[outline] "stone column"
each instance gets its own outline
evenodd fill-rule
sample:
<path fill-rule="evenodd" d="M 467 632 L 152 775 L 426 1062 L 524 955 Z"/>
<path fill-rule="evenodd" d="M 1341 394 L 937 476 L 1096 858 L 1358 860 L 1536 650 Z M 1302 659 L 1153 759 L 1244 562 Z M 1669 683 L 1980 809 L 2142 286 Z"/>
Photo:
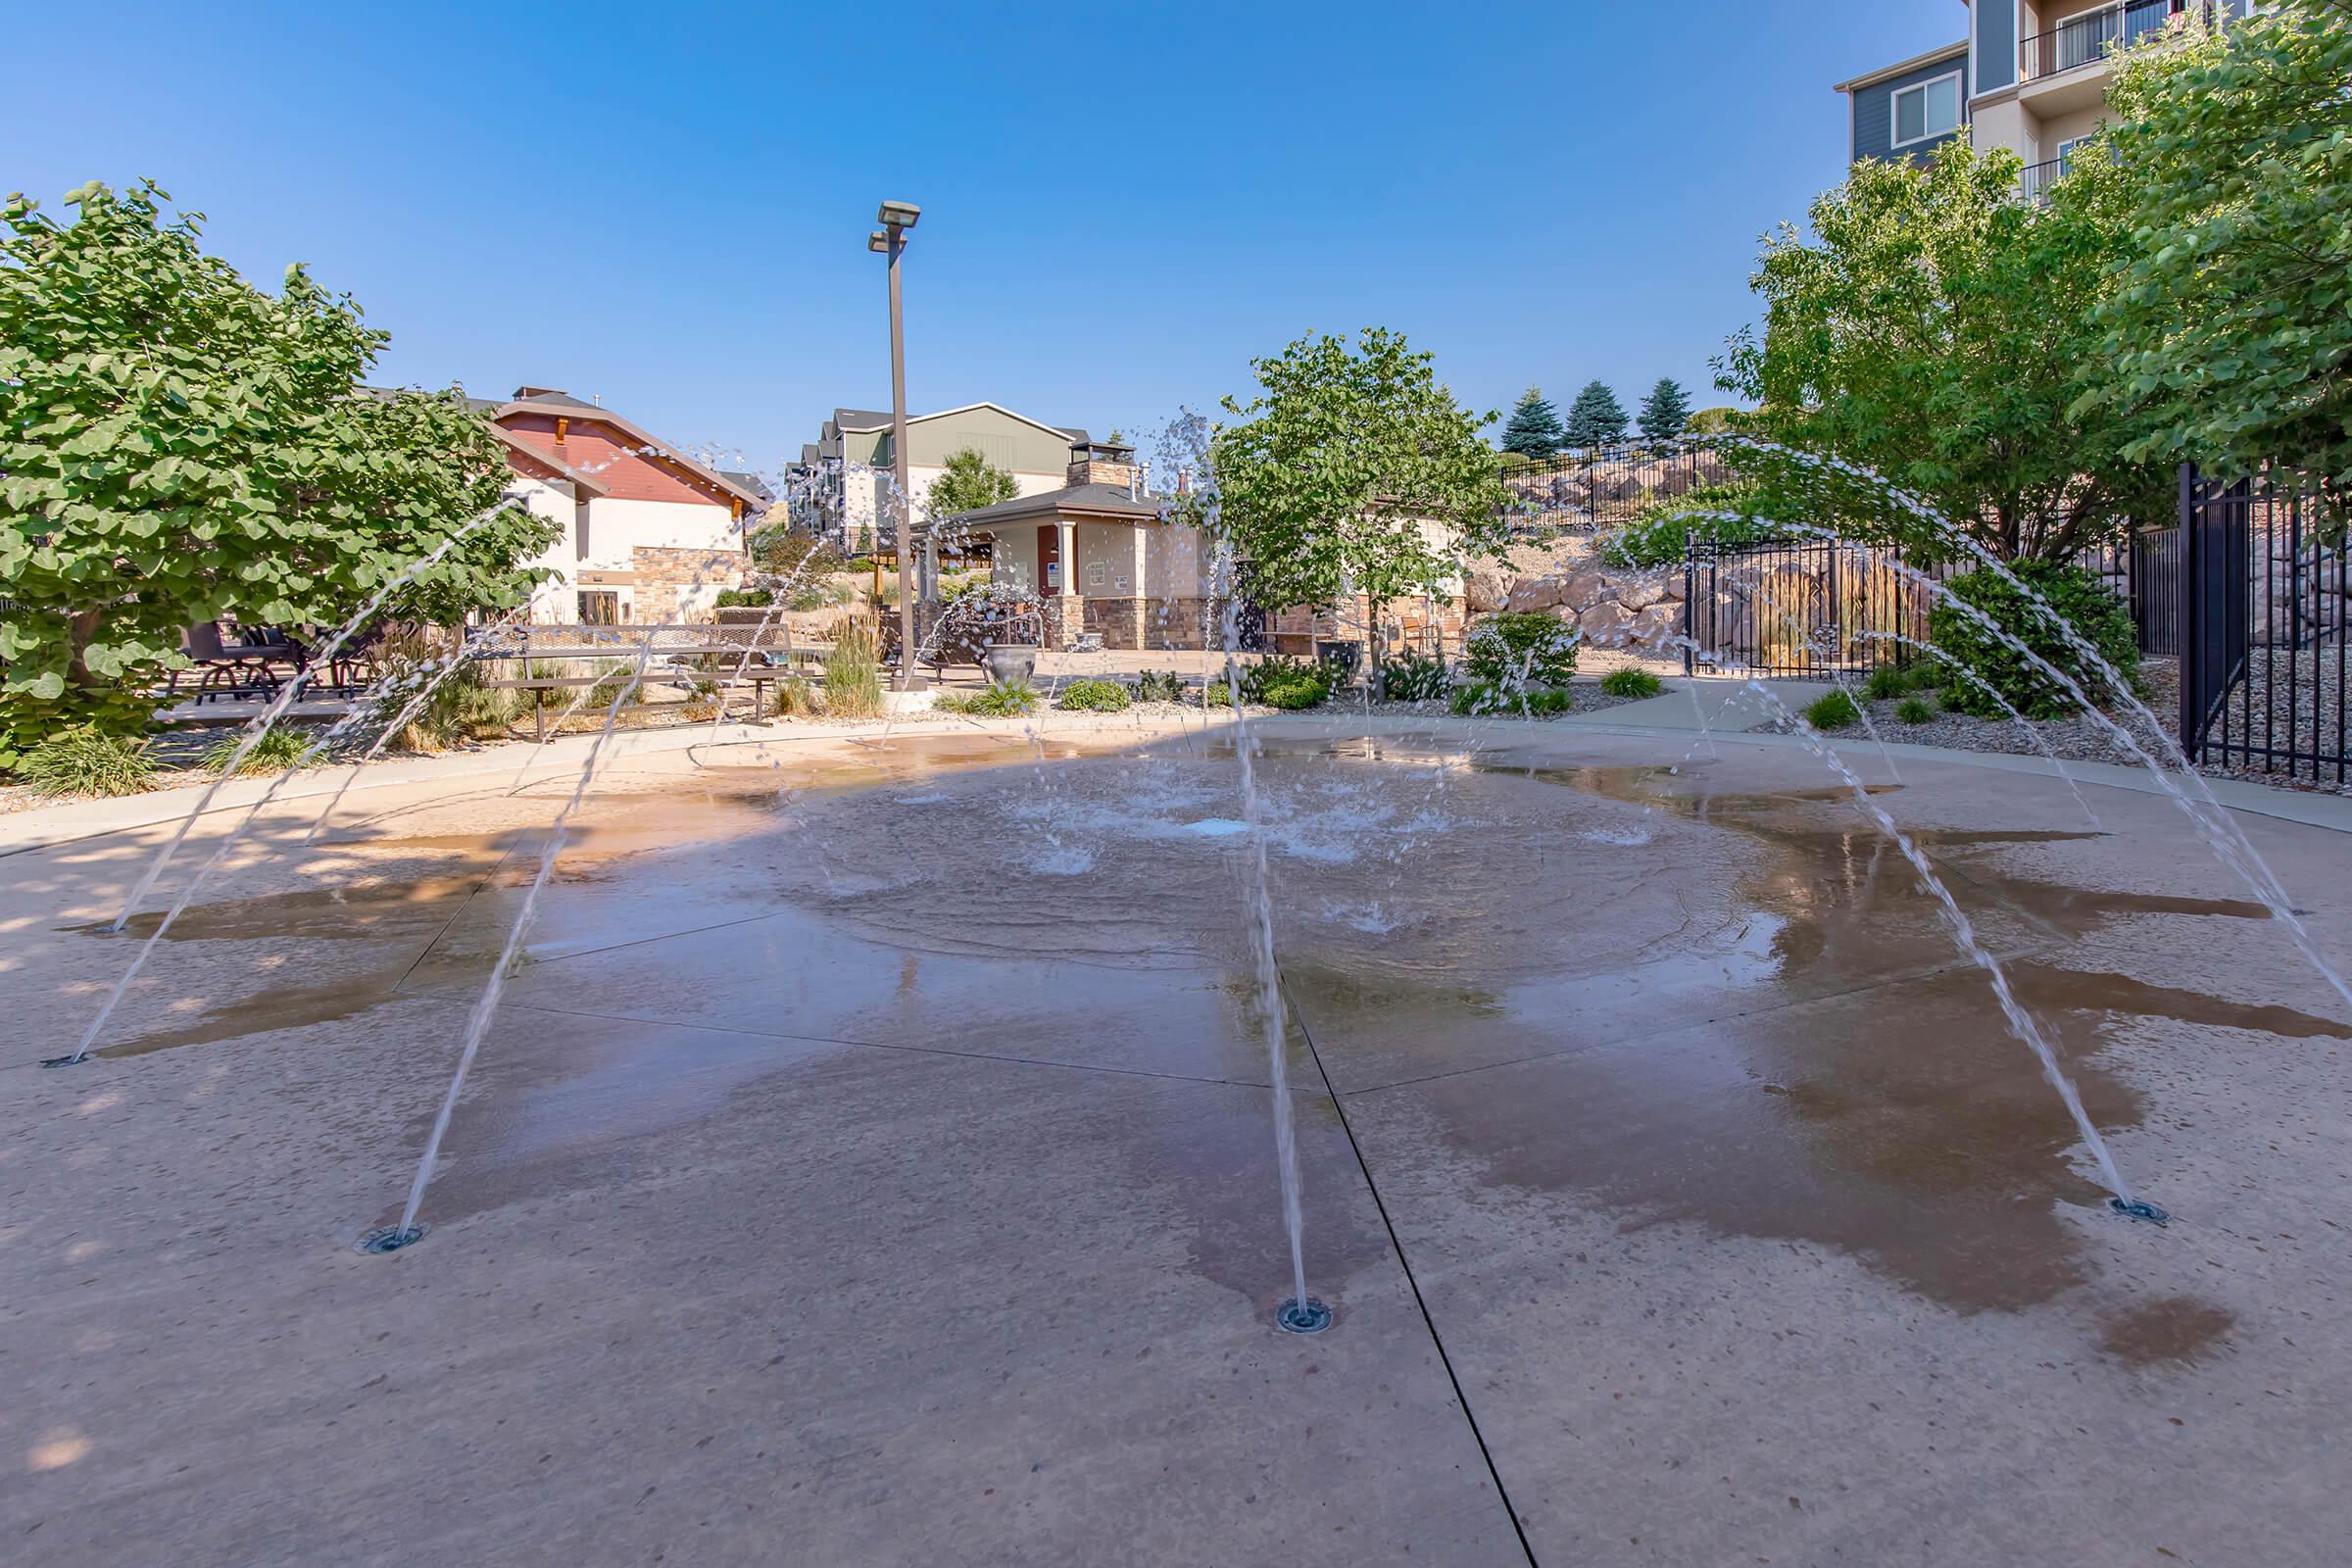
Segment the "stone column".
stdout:
<path fill-rule="evenodd" d="M 1076 548 L 1075 523 L 1068 518 L 1056 518 L 1057 542 L 1061 579 L 1058 589 L 1064 647 L 1073 642 L 1085 629 L 1084 605 L 1079 589 L 1079 566 Z"/>
<path fill-rule="evenodd" d="M 1132 597 L 1132 617 L 1135 627 L 1134 646 L 1137 651 L 1144 651 L 1152 646 L 1152 628 L 1150 623 L 1151 597 L 1149 592 L 1147 573 L 1149 562 L 1149 523 L 1138 523 L 1132 527 L 1133 546 L 1131 593 Z"/>
<path fill-rule="evenodd" d="M 927 532 L 923 543 L 921 596 L 922 602 L 927 605 L 938 602 L 940 594 L 940 578 L 937 536 L 935 532 Z"/>

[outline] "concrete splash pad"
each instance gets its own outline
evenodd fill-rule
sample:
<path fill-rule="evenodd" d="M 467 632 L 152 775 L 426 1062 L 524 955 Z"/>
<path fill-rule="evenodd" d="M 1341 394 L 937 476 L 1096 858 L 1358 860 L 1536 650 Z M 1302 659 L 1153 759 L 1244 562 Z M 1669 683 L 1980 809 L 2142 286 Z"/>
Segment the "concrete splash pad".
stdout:
<path fill-rule="evenodd" d="M 1039 751 L 999 736 L 634 760 L 587 808 L 456 1120 L 417 1248 L 383 1258 L 349 1250 L 396 1205 L 559 787 L 379 791 L 309 854 L 290 810 L 163 947 L 89 1066 L 49 1074 L 28 1064 L 78 1029 L 129 949 L 93 929 L 153 835 L 92 841 L 4 861 L 6 1054 L 0 1534 L 24 1562 L 1503 1563 L 2336 1562 L 2352 1335 L 2346 1324 L 2346 1024 L 2261 911 L 2235 899 L 2160 800 L 2104 791 L 2093 835 L 2061 783 L 1914 761 L 1882 801 L 1921 840 L 2062 1050 L 2126 1170 L 2181 1218 L 2162 1232 L 2106 1214 L 2063 1111 L 1900 862 L 1801 755 L 1515 726 L 1418 739 L 1291 725 L 1265 764 L 1314 1288 L 1340 1321 L 1310 1341 L 1272 1328 L 1289 1276 L 1235 889 L 1233 763 L 1199 736 Z M 2330 951 L 2342 952 L 2352 839 L 2250 820 Z"/>

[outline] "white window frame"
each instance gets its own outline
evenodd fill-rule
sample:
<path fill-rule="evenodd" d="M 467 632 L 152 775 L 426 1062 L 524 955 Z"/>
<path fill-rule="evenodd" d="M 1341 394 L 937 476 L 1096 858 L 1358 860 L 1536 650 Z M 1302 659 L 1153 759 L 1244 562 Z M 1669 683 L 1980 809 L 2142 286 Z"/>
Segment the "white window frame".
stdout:
<path fill-rule="evenodd" d="M 1967 123 L 1967 95 L 1962 85 L 1963 70 L 1954 71 L 1898 88 L 1889 93 L 1889 152 L 1958 133 Z M 1897 139 L 1896 133 L 1899 129 L 1899 99 L 1906 94 L 1919 91 L 1923 96 L 1923 125 L 1927 123 L 1924 96 L 1928 90 L 1946 81 L 1954 82 L 1956 109 L 1954 125 L 1907 139 Z"/>

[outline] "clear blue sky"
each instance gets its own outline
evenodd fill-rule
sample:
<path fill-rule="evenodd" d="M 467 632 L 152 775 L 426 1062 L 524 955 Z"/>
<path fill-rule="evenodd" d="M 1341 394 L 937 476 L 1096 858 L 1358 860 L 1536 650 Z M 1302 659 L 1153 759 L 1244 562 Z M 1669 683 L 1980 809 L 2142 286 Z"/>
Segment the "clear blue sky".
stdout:
<path fill-rule="evenodd" d="M 500 394 L 526 380 L 596 395 L 673 440 L 721 447 L 766 468 L 793 455 L 833 406 L 888 406 L 883 265 L 862 246 L 880 196 L 924 206 L 908 260 L 909 398 L 917 411 L 990 399 L 1054 422 L 1146 429 L 1246 384 L 1247 362 L 1303 332 L 1385 324 L 1407 332 L 1467 403 L 1502 409 L 1532 380 L 1561 404 L 1596 375 L 1632 402 L 1663 373 L 1713 403 L 1707 360 L 1753 314 L 1744 282 L 1759 234 L 1840 177 L 1848 138 L 1833 82 L 1962 35 L 1966 12 L 1952 0 L 1399 5 L 1286 0 L 1118 9 L 970 5 L 191 5 L 182 3 L 15 9 L 0 181 L 54 205 L 75 183 L 150 176 L 209 217 L 212 247 L 268 288 L 298 259 L 394 335 L 383 378 Z"/>

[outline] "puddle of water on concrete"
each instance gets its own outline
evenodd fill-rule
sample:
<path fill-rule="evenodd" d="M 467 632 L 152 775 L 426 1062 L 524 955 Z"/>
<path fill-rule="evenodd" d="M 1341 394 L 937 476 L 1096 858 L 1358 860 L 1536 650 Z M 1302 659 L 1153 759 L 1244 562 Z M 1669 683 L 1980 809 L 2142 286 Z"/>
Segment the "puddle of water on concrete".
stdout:
<path fill-rule="evenodd" d="M 2193 1363 L 2217 1353 L 2237 1322 L 2233 1314 L 2212 1303 L 2191 1297 L 2178 1296 L 2153 1300 L 2114 1313 L 2105 1320 L 2101 1350 L 2133 1366 Z"/>
<path fill-rule="evenodd" d="M 156 1027 L 118 1043 L 99 1048 L 92 1054 L 101 1057 L 128 1057 L 172 1049 L 343 1021 L 396 999 L 398 984 L 408 965 L 405 957 L 394 966 L 355 976 L 344 976 L 317 985 L 273 988 L 215 1004 L 181 1022 Z"/>

